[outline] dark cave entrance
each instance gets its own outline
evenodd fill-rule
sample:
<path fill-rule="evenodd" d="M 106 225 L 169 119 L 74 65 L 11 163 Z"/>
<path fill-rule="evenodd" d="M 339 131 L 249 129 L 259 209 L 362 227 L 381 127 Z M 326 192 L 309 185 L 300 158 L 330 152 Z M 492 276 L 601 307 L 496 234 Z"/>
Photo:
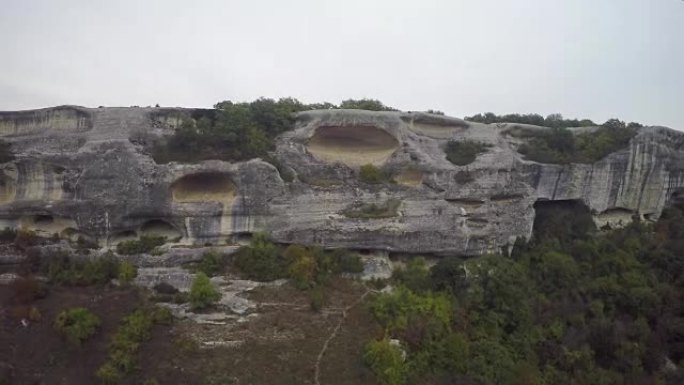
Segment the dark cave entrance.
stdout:
<path fill-rule="evenodd" d="M 587 205 L 581 200 L 539 200 L 534 204 L 535 216 L 533 227 L 533 235 L 532 239 L 536 241 L 542 241 L 556 239 L 562 242 L 570 241 L 577 239 L 586 238 L 588 234 L 595 232 L 596 228 L 591 212 Z"/>

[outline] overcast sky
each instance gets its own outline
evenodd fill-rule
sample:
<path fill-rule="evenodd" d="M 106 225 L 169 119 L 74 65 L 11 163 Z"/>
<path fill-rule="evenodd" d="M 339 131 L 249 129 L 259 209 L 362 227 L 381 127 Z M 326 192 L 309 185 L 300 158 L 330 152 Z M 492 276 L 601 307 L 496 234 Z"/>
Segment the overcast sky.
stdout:
<path fill-rule="evenodd" d="M 684 0 L 309 0 L 181 1 L 107 0 L 0 0 L 0 110 L 29 109 L 63 104 L 120 106 L 145 105 L 208 107 L 221 100 L 251 100 L 258 97 L 295 97 L 305 102 L 328 101 L 336 103 L 346 98 L 375 98 L 403 110 L 437 109 L 458 117 L 480 112 L 561 113 L 567 117 L 587 117 L 601 122 L 611 117 L 684 129 Z"/>

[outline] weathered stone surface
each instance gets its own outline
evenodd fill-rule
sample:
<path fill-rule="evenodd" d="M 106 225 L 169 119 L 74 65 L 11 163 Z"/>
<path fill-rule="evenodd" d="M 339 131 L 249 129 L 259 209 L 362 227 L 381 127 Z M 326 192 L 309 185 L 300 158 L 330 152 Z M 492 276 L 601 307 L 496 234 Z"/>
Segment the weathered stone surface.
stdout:
<path fill-rule="evenodd" d="M 189 110 L 176 109 L 177 115 L 161 114 L 157 108 L 104 108 L 59 107 L 34 111 L 0 112 L 0 137 L 11 144 L 16 160 L 0 165 L 0 227 L 21 227 L 73 239 L 83 237 L 110 247 L 123 240 L 151 233 L 165 234 L 180 244 L 218 244 L 268 230 L 276 241 L 394 252 L 473 255 L 498 250 L 519 236 L 530 237 L 535 213 L 533 206 L 537 200 L 582 200 L 593 210 L 598 224 L 617 224 L 636 214 L 651 220 L 657 218 L 665 205 L 684 191 L 684 153 L 678 150 L 684 141 L 684 134 L 664 127 L 643 127 L 628 147 L 592 164 L 549 165 L 524 160 L 515 150 L 516 138 L 505 134 L 516 127 L 505 124 L 484 125 L 426 113 L 376 112 L 352 110 L 324 110 L 299 113 L 295 129 L 280 136 L 273 156 L 296 176 L 292 182 L 284 182 L 275 166 L 258 159 L 245 162 L 206 161 L 198 164 L 156 164 L 139 143 L 140 135 L 169 135 Z M 468 166 L 456 166 L 447 161 L 442 149 L 449 140 L 476 139 L 492 146 Z M 343 213 L 350 205 L 381 204 L 389 199 L 399 200 L 398 216 L 387 218 L 348 218 Z M 358 166 L 369 162 L 397 176 L 397 184 L 369 185 L 358 181 Z"/>

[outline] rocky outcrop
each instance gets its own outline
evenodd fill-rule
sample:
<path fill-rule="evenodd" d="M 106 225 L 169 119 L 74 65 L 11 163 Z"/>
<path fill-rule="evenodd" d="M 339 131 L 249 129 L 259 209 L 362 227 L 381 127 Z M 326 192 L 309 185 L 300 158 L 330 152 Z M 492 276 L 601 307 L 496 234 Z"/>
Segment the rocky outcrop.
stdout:
<path fill-rule="evenodd" d="M 582 200 L 593 212 L 598 225 L 623 223 L 636 214 L 650 221 L 658 217 L 664 206 L 684 193 L 684 134 L 664 127 L 642 127 L 627 147 L 591 164 L 552 165 L 524 160 L 516 150 L 517 139 L 509 133 L 516 128 L 505 124 L 484 125 L 432 114 L 349 110 L 322 110 L 299 113 L 295 129 L 280 136 L 272 156 L 280 162 L 279 168 L 295 176 L 286 182 L 274 166 L 259 159 L 235 163 L 211 160 L 196 164 L 156 164 L 137 139 L 142 135 L 170 135 L 183 116 L 191 116 L 194 110 L 145 108 L 107 108 L 89 109 L 72 106 L 21 112 L 0 112 L 0 137 L 11 145 L 15 159 L 0 166 L 0 227 L 20 227 L 72 239 L 84 237 L 107 247 L 144 234 L 161 234 L 177 244 L 218 244 L 246 239 L 256 231 L 269 231 L 276 241 L 391 252 L 472 255 L 497 251 L 520 237 L 530 237 L 538 200 Z M 468 166 L 457 166 L 447 161 L 443 149 L 448 140 L 478 140 L 491 146 Z M 371 163 L 393 175 L 396 182 L 374 185 L 359 182 L 359 165 Z M 345 216 L 350 208 L 381 206 L 390 201 L 399 202 L 395 215 Z"/>

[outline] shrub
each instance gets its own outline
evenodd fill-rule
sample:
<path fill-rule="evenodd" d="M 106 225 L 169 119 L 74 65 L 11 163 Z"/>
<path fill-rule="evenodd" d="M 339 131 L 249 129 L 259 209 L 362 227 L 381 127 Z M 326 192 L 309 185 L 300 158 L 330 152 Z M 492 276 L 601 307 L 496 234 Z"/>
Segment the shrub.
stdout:
<path fill-rule="evenodd" d="M 389 199 L 380 205 L 372 203 L 368 204 L 355 205 L 350 208 L 346 209 L 343 213 L 346 217 L 351 218 L 365 219 L 374 218 L 388 218 L 398 216 L 398 209 L 401 203 L 401 201 L 397 199 Z"/>
<path fill-rule="evenodd" d="M 428 269 L 424 258 L 420 257 L 417 257 L 410 260 L 406 265 L 406 267 L 394 270 L 392 279 L 402 284 L 414 292 L 425 292 L 431 288 L 431 284 Z"/>
<path fill-rule="evenodd" d="M 328 103 L 304 104 L 293 98 L 282 98 L 277 100 L 262 98 L 249 102 L 239 102 L 225 101 L 217 103 L 214 110 L 197 110 L 185 118 L 182 124 L 172 136 L 148 145 L 144 139 L 143 145 L 151 146 L 151 154 L 157 163 L 167 163 L 171 161 L 194 162 L 211 159 L 217 159 L 231 161 L 247 160 L 253 158 L 260 157 L 270 162 L 268 153 L 275 145 L 274 139 L 280 134 L 293 128 L 294 124 L 294 113 L 302 111 L 316 109 L 347 108 L 373 110 L 394 110 L 375 100 L 370 99 L 352 100 L 345 100 L 338 106 Z M 281 177 L 287 181 L 292 175 L 274 163 L 281 173 Z"/>
<path fill-rule="evenodd" d="M 96 373 L 96 377 L 100 380 L 102 385 L 118 385 L 122 377 L 122 375 L 112 362 L 107 362 L 99 367 Z"/>
<path fill-rule="evenodd" d="M 318 286 L 309 291 L 309 296 L 310 306 L 313 311 L 318 312 L 322 309 L 325 304 L 326 300 L 325 296 L 325 292 L 322 287 Z"/>
<path fill-rule="evenodd" d="M 154 323 L 157 324 L 168 325 L 172 323 L 173 319 L 173 314 L 168 308 L 159 306 L 155 308 L 152 312 L 152 318 Z"/>
<path fill-rule="evenodd" d="M 590 163 L 600 160 L 609 154 L 627 146 L 636 133 L 637 126 L 633 124 L 627 126 L 619 120 L 610 119 L 594 132 L 588 132 L 575 135 L 570 131 L 564 128 L 554 128 L 550 130 L 525 134 L 529 137 L 527 142 L 520 145 L 517 150 L 527 159 L 543 163 Z"/>
<path fill-rule="evenodd" d="M 358 254 L 345 249 L 334 249 L 331 253 L 334 263 L 336 267 L 339 272 L 350 273 L 359 273 L 363 272 L 364 268 L 363 262 Z"/>
<path fill-rule="evenodd" d="M 200 310 L 209 307 L 221 298 L 221 295 L 214 287 L 205 273 L 199 272 L 195 278 L 192 284 L 189 298 L 191 305 L 194 310 Z"/>
<path fill-rule="evenodd" d="M 85 308 L 72 308 L 60 312 L 55 319 L 54 324 L 55 329 L 67 339 L 71 343 L 75 345 L 79 345 L 88 338 L 95 334 L 100 325 L 100 321 L 98 317 Z"/>
<path fill-rule="evenodd" d="M 359 180 L 365 183 L 372 184 L 379 184 L 386 183 L 390 182 L 390 177 L 385 173 L 372 164 L 367 164 L 360 167 L 359 176 Z"/>
<path fill-rule="evenodd" d="M 119 277 L 119 261 L 111 254 L 89 260 L 77 261 L 72 260 L 68 255 L 62 255 L 56 256 L 49 264 L 47 270 L 47 275 L 50 281 L 61 284 L 80 286 L 98 284 L 102 285 L 108 283 L 113 279 Z"/>
<path fill-rule="evenodd" d="M 137 268 L 129 262 L 125 261 L 120 264 L 118 278 L 121 283 L 127 284 L 134 280 L 137 276 Z"/>
<path fill-rule="evenodd" d="M 447 143 L 445 150 L 447 160 L 456 165 L 462 166 L 467 165 L 475 161 L 476 157 L 480 154 L 486 152 L 487 148 L 491 146 L 484 143 L 469 140 L 459 141 L 454 141 L 452 140 Z"/>
<path fill-rule="evenodd" d="M 263 233 L 256 233 L 251 241 L 249 246 L 243 247 L 237 252 L 234 262 L 235 266 L 248 278 L 260 281 L 270 281 L 287 276 L 287 268 L 284 258 L 281 257 L 279 248 L 271 242 L 267 235 Z"/>
<path fill-rule="evenodd" d="M 371 341 L 365 346 L 364 361 L 374 373 L 379 381 L 381 385 L 401 385 L 406 383 L 407 379 L 408 368 L 404 362 L 404 358 L 400 347 L 394 345 L 390 343 L 389 339 L 385 338 L 378 341 Z"/>
<path fill-rule="evenodd" d="M 466 120 L 488 124 L 497 123 L 516 123 L 552 127 L 573 127 L 594 126 L 597 124 L 588 119 L 584 119 L 580 120 L 576 119 L 564 119 L 561 114 L 550 114 L 545 119 L 542 115 L 536 114 L 509 114 L 500 116 L 490 112 L 479 114 L 469 117 L 463 118 Z"/>
<path fill-rule="evenodd" d="M 374 99 L 367 99 L 350 99 L 342 101 L 339 108 L 344 109 L 356 109 L 376 111 L 398 111 L 391 107 L 385 106 L 381 101 Z"/>
<path fill-rule="evenodd" d="M 315 282 L 317 270 L 317 263 L 315 257 L 309 254 L 303 254 L 291 262 L 288 268 L 288 275 L 296 287 L 300 289 L 306 289 L 315 285 Z"/>
<path fill-rule="evenodd" d="M 107 361 L 97 369 L 96 375 L 103 384 L 118 384 L 122 377 L 131 372 L 136 366 L 136 355 L 142 342 L 150 337 L 150 333 L 154 324 L 165 323 L 169 322 L 169 315 L 166 311 L 156 308 L 154 309 L 138 309 L 124 317 L 117 331 L 112 337 L 109 344 Z"/>
<path fill-rule="evenodd" d="M 201 260 L 197 266 L 197 270 L 202 272 L 209 276 L 214 276 L 222 272 L 225 267 L 226 263 L 226 256 L 212 250 L 204 253 Z"/>
<path fill-rule="evenodd" d="M 147 235 L 143 235 L 139 239 L 135 240 L 131 240 L 125 241 L 118 243 L 116 249 L 118 254 L 125 255 L 129 255 L 146 253 L 150 252 L 157 247 L 166 244 L 166 237 L 162 236 Z"/>

